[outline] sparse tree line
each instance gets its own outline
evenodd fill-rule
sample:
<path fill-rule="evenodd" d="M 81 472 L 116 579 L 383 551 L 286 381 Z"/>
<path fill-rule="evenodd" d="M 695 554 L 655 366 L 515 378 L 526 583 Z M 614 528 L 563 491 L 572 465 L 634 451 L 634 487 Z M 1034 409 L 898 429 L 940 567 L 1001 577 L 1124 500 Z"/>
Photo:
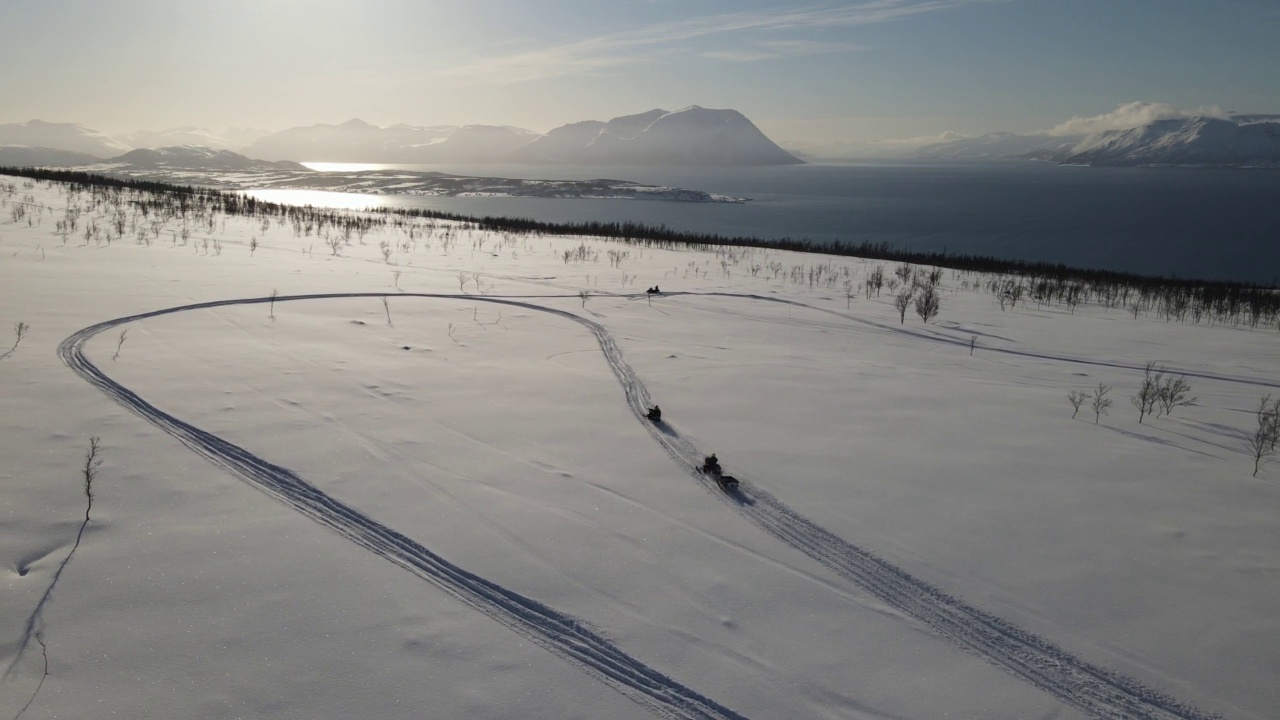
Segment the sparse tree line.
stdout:
<path fill-rule="evenodd" d="M 185 218 L 194 215 L 207 221 L 214 213 L 272 218 L 291 225 L 300 237 L 331 230 L 328 240 L 334 253 L 354 235 L 361 238 L 374 226 L 403 223 L 405 218 L 444 220 L 461 228 L 512 234 L 588 236 L 647 247 L 712 251 L 737 247 L 812 253 L 925 265 L 993 276 L 961 282 L 963 289 L 989 289 L 1004 307 L 1014 308 L 1024 297 L 1040 305 L 1055 304 L 1073 311 L 1082 303 L 1092 302 L 1106 308 L 1124 308 L 1135 315 L 1150 314 L 1169 321 L 1214 322 L 1280 327 L 1280 296 L 1273 289 L 1232 282 L 1167 278 L 961 254 L 910 251 L 892 248 L 887 242 L 841 243 L 788 238 L 772 239 L 687 232 L 630 222 L 549 223 L 522 218 L 474 217 L 431 210 L 382 208 L 359 214 L 324 208 L 290 206 L 262 201 L 237 193 L 141 180 L 115 178 L 75 171 L 32 168 L 0 168 L 0 173 L 68 184 L 71 188 L 108 196 L 132 191 L 127 201 L 145 218 L 154 213 Z M 886 282 L 883 274 L 868 277 L 862 286 L 868 294 L 879 293 Z M 610 254 L 611 265 L 618 266 L 625 257 Z M 753 277 L 765 268 L 753 266 Z M 811 286 L 822 278 L 809 278 Z M 335 243 L 333 231 L 343 240 Z M 899 287 L 908 281 L 900 277 Z"/>
<path fill-rule="evenodd" d="M 1191 387 L 1184 374 L 1174 374 L 1152 360 L 1145 365 L 1142 378 L 1129 401 L 1137 412 L 1140 425 L 1149 417 L 1170 416 L 1175 408 L 1194 406 L 1199 398 L 1191 395 Z M 1244 435 L 1246 452 L 1253 462 L 1253 476 L 1256 477 L 1264 463 L 1274 455 L 1280 442 L 1280 400 L 1267 395 L 1262 398 L 1254 413 L 1256 426 Z M 1099 423 L 1102 415 L 1107 415 L 1114 402 L 1109 396 L 1113 387 L 1100 383 L 1090 391 L 1070 390 L 1066 396 L 1072 408 L 1073 420 L 1087 403 L 1095 416 L 1095 424 Z"/>

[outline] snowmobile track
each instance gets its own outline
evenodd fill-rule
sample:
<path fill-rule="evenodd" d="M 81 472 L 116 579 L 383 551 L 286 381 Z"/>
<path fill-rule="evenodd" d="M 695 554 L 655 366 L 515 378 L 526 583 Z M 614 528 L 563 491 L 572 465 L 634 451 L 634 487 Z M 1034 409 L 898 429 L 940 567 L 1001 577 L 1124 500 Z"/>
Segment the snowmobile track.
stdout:
<path fill-rule="evenodd" d="M 664 717 L 702 719 L 744 717 L 631 657 L 572 617 L 462 569 L 407 537 L 331 497 L 290 470 L 267 462 L 246 450 L 160 410 L 106 375 L 82 354 L 85 343 L 99 333 L 124 324 L 175 313 L 229 306 L 328 299 L 382 298 L 388 293 L 334 293 L 221 300 L 181 306 L 104 321 L 76 332 L 61 343 L 57 354 L 73 371 L 121 405 L 170 434 L 207 459 L 355 543 L 427 580 L 480 612 L 577 665 L 626 696 Z M 743 482 L 738 491 L 752 501 L 747 503 L 716 490 L 721 500 L 781 542 L 801 552 L 963 648 L 1098 720 L 1211 720 L 1216 717 L 1124 675 L 1093 664 L 1017 626 L 967 604 L 810 521 L 765 490 Z M 662 432 L 644 418 L 651 399 L 604 326 L 570 312 L 515 299 L 446 294 L 400 293 L 395 296 L 494 303 L 557 315 L 586 327 L 595 336 L 638 421 L 684 471 L 704 484 L 715 483 L 698 472 L 703 453 L 674 431 Z M 775 301 L 766 297 L 738 295 L 743 299 Z"/>

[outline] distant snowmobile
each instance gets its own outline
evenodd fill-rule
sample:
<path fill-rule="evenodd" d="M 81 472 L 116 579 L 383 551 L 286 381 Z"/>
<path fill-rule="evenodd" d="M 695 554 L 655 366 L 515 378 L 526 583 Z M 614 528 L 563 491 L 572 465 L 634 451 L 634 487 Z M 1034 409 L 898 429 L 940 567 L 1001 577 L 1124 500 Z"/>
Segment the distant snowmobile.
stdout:
<path fill-rule="evenodd" d="M 661 411 L 659 406 L 655 405 L 646 412 L 646 418 L 652 422 L 657 423 L 661 421 Z"/>

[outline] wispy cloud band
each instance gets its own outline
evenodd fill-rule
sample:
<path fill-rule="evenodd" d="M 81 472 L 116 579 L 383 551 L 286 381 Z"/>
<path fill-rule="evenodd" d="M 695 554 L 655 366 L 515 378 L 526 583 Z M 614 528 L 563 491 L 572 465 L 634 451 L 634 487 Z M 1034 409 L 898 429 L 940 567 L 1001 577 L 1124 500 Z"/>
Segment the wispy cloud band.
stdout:
<path fill-rule="evenodd" d="M 730 37 L 749 34 L 799 32 L 818 29 L 878 24 L 962 7 L 1008 0 L 870 0 L 848 5 L 728 13 L 654 24 L 633 30 L 607 34 L 579 41 L 526 52 L 496 56 L 442 71 L 444 75 L 481 83 L 508 84 L 571 75 L 596 74 L 621 67 L 654 61 L 653 51 L 659 48 L 676 48 L 689 41 L 715 36 Z M 858 45 L 803 39 L 749 40 L 740 49 L 725 49 L 698 53 L 704 57 L 735 62 L 756 61 L 858 50 Z"/>

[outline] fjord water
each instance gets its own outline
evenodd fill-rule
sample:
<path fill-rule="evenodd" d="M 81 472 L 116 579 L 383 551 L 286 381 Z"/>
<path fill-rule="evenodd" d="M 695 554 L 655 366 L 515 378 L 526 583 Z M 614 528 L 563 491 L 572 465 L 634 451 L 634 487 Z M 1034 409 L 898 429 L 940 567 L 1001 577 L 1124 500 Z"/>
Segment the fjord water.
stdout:
<path fill-rule="evenodd" d="M 465 214 L 523 217 L 552 222 L 632 221 L 692 232 L 849 242 L 886 242 L 897 248 L 990 256 L 1152 274 L 1274 284 L 1280 274 L 1280 171 L 1263 169 L 1070 167 L 1038 162 L 969 163 L 887 162 L 752 168 L 559 167 L 518 165 L 458 166 L 379 166 L 388 169 L 406 169 L 501 177 L 552 179 L 606 178 L 684 187 L 752 199 L 746 204 L 658 202 L 654 201 L 467 197 L 358 196 L 302 191 L 256 191 L 261 199 L 350 207 L 383 206 L 425 208 Z M 346 166 L 316 164 L 317 169 L 351 169 Z"/>

